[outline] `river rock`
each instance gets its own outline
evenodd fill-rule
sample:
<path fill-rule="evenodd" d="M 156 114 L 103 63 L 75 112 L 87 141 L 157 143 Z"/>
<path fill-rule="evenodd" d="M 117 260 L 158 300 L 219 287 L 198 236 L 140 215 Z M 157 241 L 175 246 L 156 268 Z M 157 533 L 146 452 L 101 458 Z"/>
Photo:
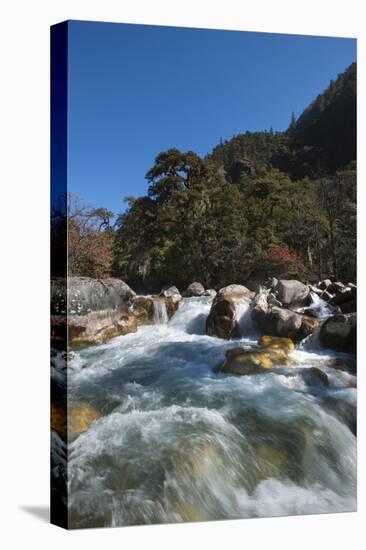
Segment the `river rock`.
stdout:
<path fill-rule="evenodd" d="M 251 305 L 251 318 L 259 323 L 263 321 L 270 311 L 270 307 L 268 302 L 268 298 L 270 294 L 270 290 L 259 286 L 259 289 L 252 300 Z"/>
<path fill-rule="evenodd" d="M 257 374 L 263 372 L 263 369 L 269 369 L 279 365 L 285 366 L 290 363 L 287 352 L 286 350 L 273 348 L 266 350 L 247 350 L 239 347 L 237 348 L 229 349 L 226 353 L 226 359 L 221 368 L 222 372 L 243 375 Z"/>
<path fill-rule="evenodd" d="M 299 330 L 294 337 L 296 341 L 300 341 L 308 336 L 317 330 L 320 326 L 320 321 L 315 317 L 303 314 L 301 317 L 302 320 L 300 329 Z"/>
<path fill-rule="evenodd" d="M 275 289 L 276 290 L 277 298 L 285 307 L 292 308 L 297 308 L 305 306 L 310 305 L 311 301 L 310 290 L 308 286 L 296 280 L 285 280 L 281 279 L 278 283 Z"/>
<path fill-rule="evenodd" d="M 76 438 L 81 433 L 89 429 L 96 421 L 99 417 L 99 414 L 93 406 L 87 403 L 81 403 L 67 407 L 64 405 L 53 403 L 51 405 L 51 425 L 52 429 L 58 432 L 64 440 L 68 439 L 70 441 Z"/>
<path fill-rule="evenodd" d="M 319 339 L 322 345 L 336 351 L 355 352 L 356 348 L 356 313 L 351 313 L 349 314 L 338 314 L 329 318 L 322 324 L 319 335 Z"/>
<path fill-rule="evenodd" d="M 133 299 L 131 309 L 136 318 L 139 325 L 151 324 L 153 323 L 154 309 L 153 301 L 153 297 L 149 296 L 137 296 Z"/>
<path fill-rule="evenodd" d="M 287 352 L 291 352 L 295 350 L 295 345 L 293 341 L 289 338 L 264 335 L 259 338 L 258 345 L 262 348 L 280 349 Z"/>
<path fill-rule="evenodd" d="M 137 294 L 125 283 L 121 280 L 116 278 L 96 279 L 85 277 L 69 277 L 65 286 L 65 279 L 57 278 L 52 279 L 51 284 L 51 313 L 57 315 L 63 314 L 74 315 L 85 315 L 91 312 L 104 310 L 117 309 L 122 307 L 126 307 L 131 303 L 131 299 Z"/>
<path fill-rule="evenodd" d="M 335 306 L 339 306 L 343 313 L 351 313 L 357 311 L 357 300 L 355 292 L 350 288 L 345 287 L 343 290 L 338 292 L 330 299 L 329 303 Z"/>
<path fill-rule="evenodd" d="M 185 297 L 199 297 L 204 295 L 205 293 L 205 289 L 203 285 L 201 283 L 197 282 L 192 282 L 183 293 L 184 298 Z"/>
<path fill-rule="evenodd" d="M 206 326 L 206 330 L 208 335 L 227 339 L 241 336 L 241 331 L 240 322 L 246 310 L 250 304 L 253 293 L 248 289 L 241 285 L 230 285 L 220 289 L 213 301 L 210 312 L 207 319 Z"/>
<path fill-rule="evenodd" d="M 124 308 L 117 310 L 107 310 L 92 312 L 83 316 L 69 316 L 67 320 L 68 328 L 69 345 L 75 348 L 104 343 L 114 337 L 136 332 L 137 330 L 137 320 L 130 310 Z"/>
<path fill-rule="evenodd" d="M 295 337 L 302 324 L 302 316 L 287 309 L 276 307 L 272 307 L 270 311 L 266 315 L 259 319 L 258 325 L 262 333 L 272 336 L 278 336 L 290 338 Z"/>
<path fill-rule="evenodd" d="M 327 387 L 329 386 L 329 379 L 327 374 L 322 370 L 317 367 L 309 367 L 311 368 L 306 368 L 302 370 L 302 378 L 306 384 L 311 386 L 320 384 Z"/>
<path fill-rule="evenodd" d="M 167 286 L 169 287 L 164 287 L 161 291 L 159 295 L 160 296 L 165 298 L 170 297 L 180 297 L 181 300 L 181 296 L 180 292 L 176 286 Z"/>

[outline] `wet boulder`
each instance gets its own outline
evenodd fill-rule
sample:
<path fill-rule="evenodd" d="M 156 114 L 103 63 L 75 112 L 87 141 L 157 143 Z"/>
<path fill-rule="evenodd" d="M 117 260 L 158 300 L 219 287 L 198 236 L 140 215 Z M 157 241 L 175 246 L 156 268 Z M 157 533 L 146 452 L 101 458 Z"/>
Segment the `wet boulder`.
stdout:
<path fill-rule="evenodd" d="M 67 407 L 64 405 L 53 403 L 51 405 L 51 427 L 65 440 L 73 441 L 80 433 L 87 431 L 99 418 L 99 414 L 93 406 L 87 403 L 80 403 L 75 405 L 71 405 Z"/>
<path fill-rule="evenodd" d="M 57 315 L 65 314 L 72 315 L 85 315 L 91 312 L 104 310 L 116 309 L 130 305 L 132 299 L 136 294 L 128 285 L 121 280 L 115 278 L 95 279 L 88 277 L 68 277 L 65 285 L 65 279 L 59 278 L 52 279 L 51 284 L 51 313 Z"/>
<path fill-rule="evenodd" d="M 302 378 L 307 385 L 312 386 L 319 386 L 319 385 L 327 387 L 329 386 L 329 379 L 327 374 L 322 370 L 317 367 L 309 367 L 311 368 L 306 368 L 301 371 Z"/>
<path fill-rule="evenodd" d="M 139 325 L 151 324 L 153 323 L 154 311 L 153 297 L 149 296 L 137 296 L 133 299 L 131 309 L 136 318 Z"/>
<path fill-rule="evenodd" d="M 137 330 L 137 320 L 134 314 L 128 309 L 123 308 L 118 310 L 107 310 L 92 312 L 82 316 L 78 315 L 66 317 L 62 315 L 58 317 L 61 329 L 63 324 L 67 322 L 68 332 L 68 342 L 71 347 L 76 348 L 105 343 L 112 338 L 123 335 L 136 332 Z M 54 317 L 53 328 L 57 326 L 56 317 Z"/>
<path fill-rule="evenodd" d="M 317 318 L 310 315 L 301 315 L 301 325 L 298 331 L 294 337 L 295 341 L 300 341 L 308 336 L 317 330 L 320 326 L 320 322 Z"/>
<path fill-rule="evenodd" d="M 337 292 L 329 301 L 331 305 L 339 307 L 343 313 L 351 313 L 356 311 L 357 307 L 357 301 L 356 292 L 352 290 L 352 289 L 348 287 L 344 287 L 341 291 Z"/>
<path fill-rule="evenodd" d="M 278 349 L 283 350 L 287 352 L 291 352 L 295 350 L 295 345 L 293 341 L 289 338 L 264 335 L 259 338 L 258 344 L 261 348 L 265 348 Z"/>
<path fill-rule="evenodd" d="M 219 290 L 213 301 L 210 312 L 207 319 L 206 326 L 207 335 L 226 339 L 239 337 L 245 329 L 242 323 L 245 315 L 248 310 L 253 294 L 249 289 L 241 285 L 230 285 Z"/>
<path fill-rule="evenodd" d="M 265 315 L 257 316 L 257 320 L 258 326 L 262 334 L 267 334 L 271 336 L 277 336 L 291 338 L 296 336 L 302 324 L 302 316 L 287 309 L 276 307 L 272 307 Z"/>
<path fill-rule="evenodd" d="M 310 290 L 308 286 L 296 280 L 285 280 L 281 279 L 275 288 L 276 296 L 279 301 L 286 307 L 291 309 L 298 308 L 310 305 L 311 301 Z"/>
<path fill-rule="evenodd" d="M 183 293 L 184 298 L 185 297 L 199 297 L 204 295 L 205 293 L 205 289 L 203 285 L 201 283 L 197 282 L 192 282 Z"/>
<path fill-rule="evenodd" d="M 261 350 L 247 350 L 241 347 L 230 349 L 226 352 L 226 359 L 221 368 L 222 372 L 241 375 L 248 375 L 262 373 L 266 369 L 270 369 L 276 366 L 287 366 L 291 363 L 286 350 L 273 348 Z"/>
<path fill-rule="evenodd" d="M 336 351 L 355 352 L 356 348 L 356 313 L 351 313 L 349 314 L 338 314 L 328 318 L 321 326 L 319 334 L 319 340 L 324 347 L 332 349 Z"/>

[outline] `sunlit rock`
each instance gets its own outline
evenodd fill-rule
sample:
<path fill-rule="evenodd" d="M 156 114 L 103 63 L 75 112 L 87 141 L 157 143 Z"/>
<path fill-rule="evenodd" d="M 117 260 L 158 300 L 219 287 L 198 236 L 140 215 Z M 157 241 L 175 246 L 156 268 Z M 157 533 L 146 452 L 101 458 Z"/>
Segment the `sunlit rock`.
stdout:
<path fill-rule="evenodd" d="M 249 310 L 249 306 L 254 293 L 242 285 L 230 285 L 219 290 L 213 301 L 209 315 L 207 319 L 207 334 L 211 336 L 215 336 L 226 339 L 235 338 L 245 334 L 250 327 L 245 323 L 246 319 L 250 321 Z"/>
<path fill-rule="evenodd" d="M 72 440 L 81 433 L 86 431 L 99 417 L 99 415 L 95 408 L 91 405 L 86 403 L 82 403 L 75 405 L 68 406 L 51 403 L 51 427 L 61 435 L 65 439 Z"/>
<path fill-rule="evenodd" d="M 258 345 L 263 348 L 268 348 L 286 350 L 284 351 L 290 352 L 295 350 L 295 345 L 293 341 L 289 338 L 264 335 L 258 340 Z"/>
<path fill-rule="evenodd" d="M 221 368 L 222 372 L 244 375 L 260 373 L 265 369 L 269 369 L 279 365 L 283 366 L 287 366 L 291 364 L 287 351 L 280 349 L 257 350 L 251 351 L 240 348 L 235 348 L 227 351 L 225 362 Z"/>
<path fill-rule="evenodd" d="M 275 288 L 276 294 L 279 301 L 286 307 L 291 309 L 309 305 L 311 304 L 310 290 L 308 286 L 296 280 L 285 280 L 281 279 Z"/>

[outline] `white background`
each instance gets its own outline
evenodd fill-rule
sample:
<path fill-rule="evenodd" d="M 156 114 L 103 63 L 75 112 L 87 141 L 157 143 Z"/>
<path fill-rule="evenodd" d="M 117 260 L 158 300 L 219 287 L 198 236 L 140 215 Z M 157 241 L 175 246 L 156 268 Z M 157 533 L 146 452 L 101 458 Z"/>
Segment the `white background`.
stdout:
<path fill-rule="evenodd" d="M 365 366 L 363 362 L 363 322 L 359 331 L 359 513 L 331 515 L 218 522 L 202 524 L 107 529 L 67 532 L 49 524 L 46 519 L 49 489 L 49 368 L 48 345 L 49 272 L 48 266 L 49 150 L 49 25 L 67 19 L 81 19 L 159 24 L 354 37 L 358 37 L 359 115 L 359 287 L 365 286 L 363 254 L 364 234 L 365 140 L 365 53 L 365 20 L 362 16 L 362 0 L 313 0 L 271 1 L 197 0 L 171 1 L 153 0 L 116 1 L 110 0 L 3 1 L 1 9 L 0 124 L 2 137 L 0 171 L 1 219 L 0 237 L 1 241 L 0 331 L 1 363 L 0 368 L 1 448 L 0 538 L 4 549 L 28 547 L 45 548 L 145 548 L 231 548 L 332 549 L 357 549 L 365 546 L 366 501 L 365 464 Z M 362 307 L 358 318 L 363 321 Z"/>

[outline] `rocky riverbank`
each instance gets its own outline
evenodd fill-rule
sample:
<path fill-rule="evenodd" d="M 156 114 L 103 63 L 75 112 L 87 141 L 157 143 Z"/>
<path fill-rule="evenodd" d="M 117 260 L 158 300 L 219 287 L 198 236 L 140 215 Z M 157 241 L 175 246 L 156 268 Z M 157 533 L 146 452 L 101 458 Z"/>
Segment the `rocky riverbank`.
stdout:
<path fill-rule="evenodd" d="M 135 332 L 138 326 L 166 322 L 173 317 L 185 297 L 211 297 L 213 301 L 207 320 L 206 329 L 208 335 L 226 339 L 231 339 L 246 336 L 253 330 L 253 323 L 260 335 L 290 338 L 297 344 L 311 335 L 316 334 L 322 346 L 338 351 L 356 352 L 356 317 L 357 287 L 353 284 L 324 280 L 315 285 L 308 285 L 296 280 L 278 280 L 274 278 L 259 286 L 256 293 L 243 285 L 233 284 L 218 290 L 206 289 L 198 282 L 191 283 L 182 293 L 174 286 L 163 288 L 159 294 L 139 295 L 121 280 L 111 278 L 98 280 L 84 277 L 72 277 L 67 280 L 67 290 L 57 279 L 52 282 L 51 335 L 53 345 L 58 346 L 67 339 L 67 344 L 72 348 L 104 343 L 114 337 Z"/>

